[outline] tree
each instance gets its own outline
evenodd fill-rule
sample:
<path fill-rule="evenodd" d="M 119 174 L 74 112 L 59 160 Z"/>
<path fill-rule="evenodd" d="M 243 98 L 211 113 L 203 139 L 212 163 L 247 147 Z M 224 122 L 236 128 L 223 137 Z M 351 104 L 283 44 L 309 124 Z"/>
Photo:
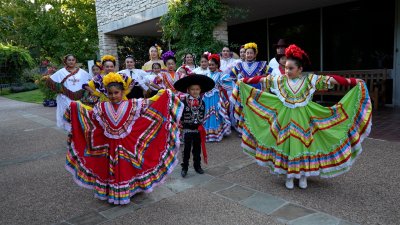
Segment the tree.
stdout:
<path fill-rule="evenodd" d="M 161 46 L 165 53 L 168 49 L 161 41 L 159 37 L 151 37 L 127 36 L 123 36 L 118 39 L 118 49 L 119 61 L 119 65 L 124 65 L 124 60 L 127 55 L 133 55 L 135 58 L 136 68 L 141 68 L 149 59 L 149 50 L 150 46 L 157 44 Z"/>
<path fill-rule="evenodd" d="M 98 49 L 97 25 L 95 13 L 95 0 L 2 0 L 2 6 L 0 9 L 0 43 L 7 43 L 28 48 L 34 57 L 38 59 L 49 57 L 58 63 L 60 63 L 63 56 L 69 53 L 75 54 L 79 60 L 92 59 L 96 57 L 96 52 Z"/>
<path fill-rule="evenodd" d="M 6 83 L 17 82 L 24 69 L 28 69 L 34 67 L 34 61 L 27 50 L 15 46 L 9 45 L 4 45 L 0 43 L 0 83 Z"/>
<path fill-rule="evenodd" d="M 173 49 L 177 49 L 177 58 L 181 58 L 182 55 L 186 53 L 194 53 L 198 56 L 206 51 L 213 52 L 219 52 L 224 45 L 226 44 L 215 39 L 213 35 L 214 28 L 221 23 L 221 22 L 233 17 L 243 18 L 247 17 L 249 11 L 244 9 L 229 7 L 221 2 L 221 0 L 170 0 L 168 6 L 168 12 L 162 16 L 160 22 L 163 32 L 163 39 L 166 41 L 170 41 Z"/>

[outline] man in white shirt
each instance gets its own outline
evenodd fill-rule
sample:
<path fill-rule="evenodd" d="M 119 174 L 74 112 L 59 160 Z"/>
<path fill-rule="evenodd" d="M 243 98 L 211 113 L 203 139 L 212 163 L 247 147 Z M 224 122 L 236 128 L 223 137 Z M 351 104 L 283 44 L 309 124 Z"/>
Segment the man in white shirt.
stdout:
<path fill-rule="evenodd" d="M 285 54 L 285 50 L 288 45 L 286 44 L 285 39 L 280 39 L 277 44 L 274 44 L 274 48 L 276 49 L 276 54 L 279 55 Z M 273 69 L 279 69 L 279 63 L 276 59 L 275 57 L 271 59 L 269 63 L 269 67 L 271 67 Z"/>
<path fill-rule="evenodd" d="M 127 55 L 125 61 L 126 69 L 120 71 L 117 73 L 124 74 L 131 77 L 132 79 L 132 83 L 133 87 L 131 91 L 127 96 L 128 99 L 135 98 L 142 98 L 146 95 L 145 94 L 149 89 L 148 85 L 150 81 L 148 79 L 148 74 L 144 71 L 140 69 L 135 69 L 135 64 L 134 57 L 131 55 Z"/>

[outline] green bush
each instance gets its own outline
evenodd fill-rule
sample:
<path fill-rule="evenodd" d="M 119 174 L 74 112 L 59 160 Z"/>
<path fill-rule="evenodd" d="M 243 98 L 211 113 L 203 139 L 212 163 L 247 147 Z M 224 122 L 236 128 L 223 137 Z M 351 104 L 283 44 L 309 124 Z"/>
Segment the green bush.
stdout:
<path fill-rule="evenodd" d="M 39 68 L 35 67 L 37 68 L 29 69 L 27 69 L 23 70 L 23 71 L 20 78 L 20 82 L 25 83 L 33 83 L 35 81 L 35 77 L 38 73 L 39 75 Z"/>
<path fill-rule="evenodd" d="M 169 1 L 168 8 L 168 12 L 161 17 L 160 22 L 163 32 L 163 39 L 166 41 L 170 41 L 173 49 L 177 49 L 176 55 L 179 62 L 184 53 L 193 53 L 198 57 L 206 51 L 213 53 L 220 52 L 225 43 L 215 39 L 213 35 L 214 28 L 219 25 L 222 21 L 225 21 L 229 18 L 234 18 L 238 17 L 243 18 L 247 17 L 249 11 L 244 9 L 229 7 L 220 0 L 182 0 L 178 1 Z"/>
<path fill-rule="evenodd" d="M 13 86 L 10 88 L 10 92 L 12 93 L 16 93 L 29 91 L 33 90 L 38 89 L 38 86 L 34 83 L 23 83 L 22 85 L 18 86 Z"/>
<path fill-rule="evenodd" d="M 0 75 L 1 83 L 10 83 L 14 82 L 19 81 L 22 76 L 23 70 L 32 68 L 35 64 L 35 63 L 30 54 L 29 51 L 25 50 L 25 49 L 10 45 L 5 45 L 0 43 Z"/>
<path fill-rule="evenodd" d="M 42 93 L 44 97 L 43 101 L 44 100 L 55 99 L 56 93 L 49 88 L 46 84 L 47 79 L 50 79 L 50 75 L 39 75 L 39 74 L 35 76 L 35 84 L 37 85 L 39 89 Z"/>

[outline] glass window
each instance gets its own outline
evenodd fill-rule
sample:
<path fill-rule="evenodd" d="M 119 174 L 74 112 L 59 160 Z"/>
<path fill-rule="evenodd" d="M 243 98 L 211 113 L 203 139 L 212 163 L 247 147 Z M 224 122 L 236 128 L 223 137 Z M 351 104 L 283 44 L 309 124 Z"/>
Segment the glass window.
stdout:
<path fill-rule="evenodd" d="M 323 8 L 323 24 L 324 70 L 344 70 L 393 68 L 394 19 L 394 12 L 395 4 L 394 0 L 391 0 L 384 3 L 378 3 L 375 1 L 360 1 L 332 6 Z"/>
<path fill-rule="evenodd" d="M 257 44 L 259 52 L 256 60 L 267 60 L 267 25 L 266 20 L 260 20 L 258 21 L 229 26 L 228 28 L 229 40 L 229 44 L 236 47 L 231 48 L 231 51 L 235 51 L 238 55 L 240 46 L 245 44 L 249 42 L 254 42 Z"/>
<path fill-rule="evenodd" d="M 289 44 L 295 44 L 297 45 L 309 54 L 311 64 L 311 68 L 304 68 L 307 70 L 320 70 L 320 9 L 315 9 L 302 12 L 278 17 L 270 18 L 269 23 L 270 57 L 274 57 L 277 51 L 273 48 L 273 44 L 277 43 L 279 39 L 283 38 L 286 39 Z"/>

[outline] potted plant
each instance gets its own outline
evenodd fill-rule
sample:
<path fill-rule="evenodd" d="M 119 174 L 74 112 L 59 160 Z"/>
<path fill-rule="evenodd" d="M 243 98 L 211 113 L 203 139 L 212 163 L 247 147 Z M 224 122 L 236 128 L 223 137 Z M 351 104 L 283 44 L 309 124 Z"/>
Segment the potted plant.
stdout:
<path fill-rule="evenodd" d="M 44 97 L 43 105 L 46 107 L 53 107 L 57 106 L 56 100 L 55 99 L 56 93 L 46 86 L 46 80 L 49 79 L 50 79 L 50 74 L 46 74 L 42 75 L 37 75 L 36 78 L 35 82 L 37 85 L 40 91 L 43 93 Z"/>

